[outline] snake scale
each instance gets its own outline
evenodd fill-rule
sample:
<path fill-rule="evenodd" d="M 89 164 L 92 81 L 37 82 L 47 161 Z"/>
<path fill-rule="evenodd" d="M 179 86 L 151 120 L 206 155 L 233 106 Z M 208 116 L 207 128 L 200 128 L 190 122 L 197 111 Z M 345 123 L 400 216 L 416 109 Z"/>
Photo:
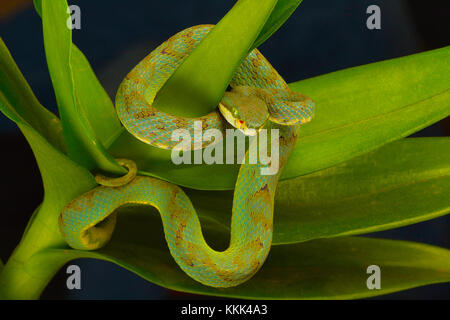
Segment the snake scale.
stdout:
<path fill-rule="evenodd" d="M 269 62 L 255 49 L 245 58 L 236 70 L 230 82 L 232 90 L 225 93 L 218 108 L 209 114 L 198 118 L 184 118 L 167 114 L 152 107 L 152 103 L 158 91 L 176 69 L 213 27 L 212 25 L 199 25 L 181 31 L 162 44 L 139 63 L 125 78 L 119 88 L 116 98 L 116 111 L 124 127 L 137 138 L 145 143 L 169 150 L 175 146 L 170 133 L 177 129 L 185 129 L 192 133 L 194 121 L 201 121 L 202 129 L 214 128 L 223 132 L 229 123 L 246 133 L 249 129 L 274 128 L 279 129 L 279 172 L 271 175 L 261 175 L 262 164 L 245 163 L 241 165 L 235 186 L 232 212 L 230 245 L 225 251 L 215 251 L 205 242 L 198 217 L 190 200 L 179 186 L 152 177 L 136 176 L 137 169 L 132 160 L 121 160 L 120 164 L 129 169 L 126 177 L 116 179 L 99 176 L 95 178 L 101 185 L 71 201 L 62 211 L 59 218 L 60 229 L 67 243 L 73 248 L 85 250 L 95 250 L 105 245 L 111 237 L 116 223 L 115 209 L 126 204 L 138 204 L 155 206 L 160 213 L 166 240 L 171 254 L 181 269 L 192 278 L 205 285 L 216 287 L 230 287 L 243 283 L 254 275 L 262 265 L 268 255 L 272 241 L 274 197 L 279 175 L 296 142 L 300 124 L 310 121 L 313 114 L 314 102 L 306 96 L 293 92 Z"/>

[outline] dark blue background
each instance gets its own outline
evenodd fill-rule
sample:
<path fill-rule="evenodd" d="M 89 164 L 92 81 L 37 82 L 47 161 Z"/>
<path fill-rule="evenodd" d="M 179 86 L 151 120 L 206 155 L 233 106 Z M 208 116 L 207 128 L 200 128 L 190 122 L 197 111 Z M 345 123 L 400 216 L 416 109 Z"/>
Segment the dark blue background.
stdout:
<path fill-rule="evenodd" d="M 424 5 L 423 1 L 305 0 L 282 28 L 259 48 L 262 52 L 285 79 L 290 82 L 346 68 L 416 53 L 443 46 L 448 44 L 448 2 L 433 1 L 433 7 Z M 155 47 L 175 33 L 189 26 L 207 23 L 216 23 L 234 4 L 235 0 L 189 0 L 152 1 L 134 0 L 123 1 L 91 0 L 69 1 L 80 6 L 82 14 L 81 29 L 73 31 L 73 40 L 87 57 L 102 84 L 113 99 L 119 84 L 128 71 Z M 7 146 L 11 159 L 2 160 L 2 166 L 19 166 L 30 182 L 26 187 L 20 184 L 1 188 L 11 202 L 20 204 L 5 208 L 4 217 L 8 217 L 8 225 L 0 226 L 0 257 L 5 261 L 18 241 L 31 212 L 41 200 L 42 194 L 38 171 L 29 150 L 15 125 L 5 117 L 0 116 L 0 128 L 1 142 Z M 83 290 L 68 292 L 65 288 L 65 273 L 61 271 L 44 293 L 43 298 L 135 298 L 177 298 L 192 297 L 163 289 L 144 281 L 137 276 L 110 263 L 89 260 L 77 261 L 83 271 Z M 44 52 L 40 18 L 31 7 L 1 22 L 0 34 L 40 102 L 53 111 L 57 113 L 55 99 L 48 72 Z M 431 221 L 390 231 L 373 234 L 376 236 L 417 241 L 448 247 L 450 242 L 445 232 L 450 224 L 449 218 L 444 217 Z M 440 284 L 389 295 L 382 298 L 450 298 L 450 285 Z M 366 8 L 372 4 L 380 5 L 382 15 L 382 30 L 368 30 L 366 26 Z M 416 134 L 422 136 L 445 136 L 445 128 L 442 121 Z"/>

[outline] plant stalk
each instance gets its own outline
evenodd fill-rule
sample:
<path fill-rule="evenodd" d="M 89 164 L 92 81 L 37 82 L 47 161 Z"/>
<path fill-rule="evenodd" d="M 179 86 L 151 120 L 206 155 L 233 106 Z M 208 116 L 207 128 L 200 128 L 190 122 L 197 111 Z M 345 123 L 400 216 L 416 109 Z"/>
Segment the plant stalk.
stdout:
<path fill-rule="evenodd" d="M 53 255 L 53 259 L 49 259 L 44 250 L 51 248 L 67 248 L 58 231 L 56 223 L 51 221 L 56 219 L 45 219 L 48 217 L 55 216 L 51 206 L 46 206 L 44 202 L 33 214 L 24 233 L 20 242 L 13 252 L 0 274 L 0 299 L 5 300 L 25 300 L 38 299 L 48 284 L 61 267 L 69 260 L 60 255 Z"/>

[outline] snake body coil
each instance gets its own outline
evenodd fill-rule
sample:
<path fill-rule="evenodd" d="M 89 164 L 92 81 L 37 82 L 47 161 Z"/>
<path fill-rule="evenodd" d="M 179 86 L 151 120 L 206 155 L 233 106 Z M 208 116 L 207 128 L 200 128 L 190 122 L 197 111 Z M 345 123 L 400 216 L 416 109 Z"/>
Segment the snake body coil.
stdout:
<path fill-rule="evenodd" d="M 115 224 L 114 210 L 125 204 L 142 204 L 155 206 L 161 214 L 166 240 L 171 253 L 176 262 L 189 276 L 206 285 L 216 287 L 229 287 L 237 285 L 251 278 L 262 265 L 268 254 L 272 242 L 274 197 L 279 175 L 296 142 L 299 125 L 311 120 L 314 104 L 308 97 L 292 92 L 284 81 L 262 55 L 255 48 L 237 69 L 230 83 L 231 87 L 245 87 L 266 104 L 270 112 L 269 127 L 279 129 L 279 172 L 273 175 L 261 175 L 262 164 L 241 164 L 235 187 L 233 203 L 230 246 L 227 250 L 220 252 L 211 249 L 205 241 L 195 209 L 186 194 L 176 185 L 150 177 L 136 177 L 125 185 L 114 187 L 100 186 L 75 199 L 64 208 L 60 216 L 60 227 L 63 235 L 70 246 L 77 249 L 92 250 L 102 247 L 110 240 Z M 218 110 L 194 120 L 166 114 L 152 107 L 152 103 L 159 89 L 182 62 L 211 29 L 208 24 L 183 30 L 161 45 L 134 68 L 121 83 L 116 99 L 117 113 L 125 128 L 142 141 L 161 148 L 170 149 L 175 146 L 171 139 L 172 130 L 185 129 L 192 133 L 194 121 L 201 121 L 203 129 L 212 128 L 224 131 L 227 123 Z"/>

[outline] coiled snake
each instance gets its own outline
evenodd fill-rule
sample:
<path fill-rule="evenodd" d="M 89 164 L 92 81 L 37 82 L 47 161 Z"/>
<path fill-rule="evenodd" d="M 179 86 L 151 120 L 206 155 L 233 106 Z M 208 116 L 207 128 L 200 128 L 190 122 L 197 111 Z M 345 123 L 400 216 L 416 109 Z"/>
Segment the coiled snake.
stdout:
<path fill-rule="evenodd" d="M 202 129 L 214 128 L 224 132 L 228 122 L 245 133 L 256 132 L 263 127 L 279 129 L 279 172 L 272 175 L 261 175 L 262 164 L 245 163 L 241 165 L 235 186 L 233 202 L 230 245 L 227 250 L 221 252 L 211 249 L 205 241 L 195 209 L 186 194 L 176 185 L 150 177 L 136 176 L 137 168 L 132 160 L 120 160 L 120 164 L 130 169 L 126 176 L 118 179 L 97 176 L 96 180 L 102 185 L 76 198 L 65 207 L 59 217 L 60 230 L 68 244 L 73 248 L 85 250 L 95 250 L 106 244 L 112 235 L 116 219 L 114 210 L 125 204 L 142 204 L 155 206 L 160 213 L 167 243 L 173 257 L 181 269 L 194 279 L 206 285 L 216 287 L 229 287 L 238 285 L 253 276 L 262 265 L 268 255 L 272 241 L 274 196 L 279 175 L 296 142 L 299 125 L 311 120 L 314 104 L 308 97 L 291 91 L 283 79 L 256 48 L 246 57 L 237 69 L 230 83 L 232 90 L 225 93 L 217 110 L 199 118 L 184 118 L 164 113 L 151 106 L 158 91 L 174 71 L 214 26 L 200 25 L 183 30 L 165 42 L 140 62 L 123 80 L 116 97 L 116 108 L 118 116 L 125 128 L 141 141 L 167 150 L 175 147 L 170 134 L 177 129 L 185 129 L 192 133 L 195 121 L 201 121 Z M 208 143 L 199 146 L 204 148 Z"/>

